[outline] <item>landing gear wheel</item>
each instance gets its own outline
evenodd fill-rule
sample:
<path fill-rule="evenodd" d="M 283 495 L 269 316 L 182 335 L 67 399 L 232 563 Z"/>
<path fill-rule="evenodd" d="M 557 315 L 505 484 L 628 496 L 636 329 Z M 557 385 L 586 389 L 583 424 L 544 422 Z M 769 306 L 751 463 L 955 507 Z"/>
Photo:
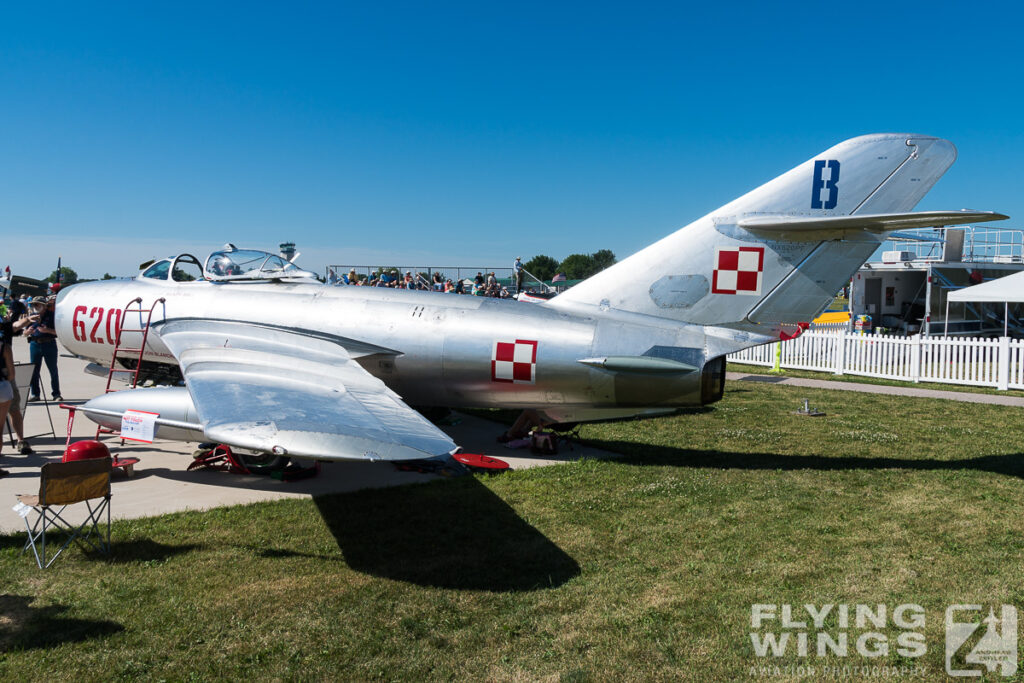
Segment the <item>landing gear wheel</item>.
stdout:
<path fill-rule="evenodd" d="M 210 455 L 217 445 L 217 443 L 205 442 L 197 444 L 196 450 L 192 454 L 193 459 L 198 459 L 206 457 Z"/>
<path fill-rule="evenodd" d="M 281 456 L 271 453 L 254 452 L 250 451 L 245 453 L 235 450 L 233 454 L 236 460 L 242 465 L 254 473 L 264 473 L 276 470 L 281 470 L 288 466 L 291 457 L 285 456 Z"/>

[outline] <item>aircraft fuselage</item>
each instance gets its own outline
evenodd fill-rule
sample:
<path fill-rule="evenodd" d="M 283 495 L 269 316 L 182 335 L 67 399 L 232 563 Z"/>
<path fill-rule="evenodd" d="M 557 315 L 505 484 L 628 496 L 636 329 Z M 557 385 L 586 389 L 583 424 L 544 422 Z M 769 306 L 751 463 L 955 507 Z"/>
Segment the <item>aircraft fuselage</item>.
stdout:
<path fill-rule="evenodd" d="M 543 305 L 454 294 L 349 286 L 333 287 L 309 283 L 271 282 L 234 283 L 150 281 L 142 277 L 125 282 L 82 283 L 61 292 L 55 319 L 60 339 L 71 353 L 108 366 L 119 323 L 126 329 L 142 329 L 148 315 L 133 312 L 121 320 L 126 303 L 140 296 L 144 310 L 163 297 L 151 320 L 190 318 L 241 321 L 355 340 L 383 349 L 358 358 L 360 364 L 414 406 L 545 408 L 560 419 L 594 419 L 607 409 L 694 406 L 720 398 L 720 378 L 701 378 L 707 355 L 705 327 L 636 315 L 622 316 L 568 312 Z M 633 372 L 613 371 L 578 362 L 599 357 L 644 357 L 672 359 L 697 368 L 690 372 Z M 143 360 L 174 365 L 176 360 L 155 334 L 149 336 Z M 140 333 L 125 332 L 121 347 L 138 348 Z M 597 413 L 589 416 L 582 409 L 596 409 Z"/>

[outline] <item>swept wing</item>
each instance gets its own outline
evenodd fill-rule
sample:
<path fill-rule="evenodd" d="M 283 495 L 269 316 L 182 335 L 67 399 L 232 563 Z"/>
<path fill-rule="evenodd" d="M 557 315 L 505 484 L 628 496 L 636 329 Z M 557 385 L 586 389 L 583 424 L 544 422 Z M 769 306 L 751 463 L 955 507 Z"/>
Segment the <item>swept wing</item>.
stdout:
<path fill-rule="evenodd" d="M 353 360 L 356 356 L 396 352 L 340 338 L 233 321 L 193 319 L 174 319 L 153 324 L 152 329 L 178 360 L 205 434 L 210 439 L 234 446 L 296 456 L 329 459 L 409 460 L 447 454 L 456 448 L 453 441 Z"/>

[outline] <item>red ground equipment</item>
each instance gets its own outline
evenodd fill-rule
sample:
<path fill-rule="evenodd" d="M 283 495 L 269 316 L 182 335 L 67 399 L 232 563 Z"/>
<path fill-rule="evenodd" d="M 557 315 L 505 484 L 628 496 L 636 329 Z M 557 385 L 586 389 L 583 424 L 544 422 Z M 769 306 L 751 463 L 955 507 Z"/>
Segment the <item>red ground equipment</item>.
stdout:
<path fill-rule="evenodd" d="M 98 441 L 92 440 L 86 440 L 73 443 L 66 448 L 62 461 L 65 462 L 85 460 L 110 457 L 110 452 L 106 445 Z"/>
<path fill-rule="evenodd" d="M 194 461 L 187 467 L 187 471 L 199 469 L 209 469 L 230 472 L 236 474 L 245 474 L 268 475 L 275 479 L 287 482 L 308 478 L 315 476 L 320 472 L 320 461 L 309 467 L 298 466 L 293 464 L 285 466 L 256 466 L 248 465 L 232 451 L 230 447 L 224 444 L 204 444 L 193 455 Z"/>
<path fill-rule="evenodd" d="M 70 443 L 71 425 L 73 421 L 74 411 L 73 407 L 61 404 L 61 407 L 69 409 L 68 443 L 62 460 L 64 462 L 111 457 L 108 447 L 101 442 L 94 440 L 86 440 Z M 134 464 L 138 463 L 139 459 L 134 457 L 120 458 L 115 455 L 112 460 L 112 468 L 122 468 L 128 478 L 134 475 Z"/>
<path fill-rule="evenodd" d="M 509 464 L 502 460 L 481 454 L 465 453 L 456 453 L 452 457 L 457 461 L 468 467 L 474 471 L 494 473 L 509 469 Z"/>

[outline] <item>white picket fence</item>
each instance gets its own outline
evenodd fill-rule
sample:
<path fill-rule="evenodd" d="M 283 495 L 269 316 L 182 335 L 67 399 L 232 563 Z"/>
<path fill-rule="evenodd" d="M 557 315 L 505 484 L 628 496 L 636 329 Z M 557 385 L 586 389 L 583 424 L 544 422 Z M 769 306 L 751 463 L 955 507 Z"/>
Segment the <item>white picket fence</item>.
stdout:
<path fill-rule="evenodd" d="M 1024 340 L 1005 337 L 989 339 L 962 337 L 906 337 L 891 335 L 863 335 L 855 332 L 810 330 L 795 339 L 751 348 L 729 355 L 729 361 L 773 367 L 777 350 L 781 353 L 780 367 L 785 368 L 828 372 L 838 375 L 848 374 L 914 382 L 931 382 L 994 387 L 1001 390 L 1024 389 Z"/>

